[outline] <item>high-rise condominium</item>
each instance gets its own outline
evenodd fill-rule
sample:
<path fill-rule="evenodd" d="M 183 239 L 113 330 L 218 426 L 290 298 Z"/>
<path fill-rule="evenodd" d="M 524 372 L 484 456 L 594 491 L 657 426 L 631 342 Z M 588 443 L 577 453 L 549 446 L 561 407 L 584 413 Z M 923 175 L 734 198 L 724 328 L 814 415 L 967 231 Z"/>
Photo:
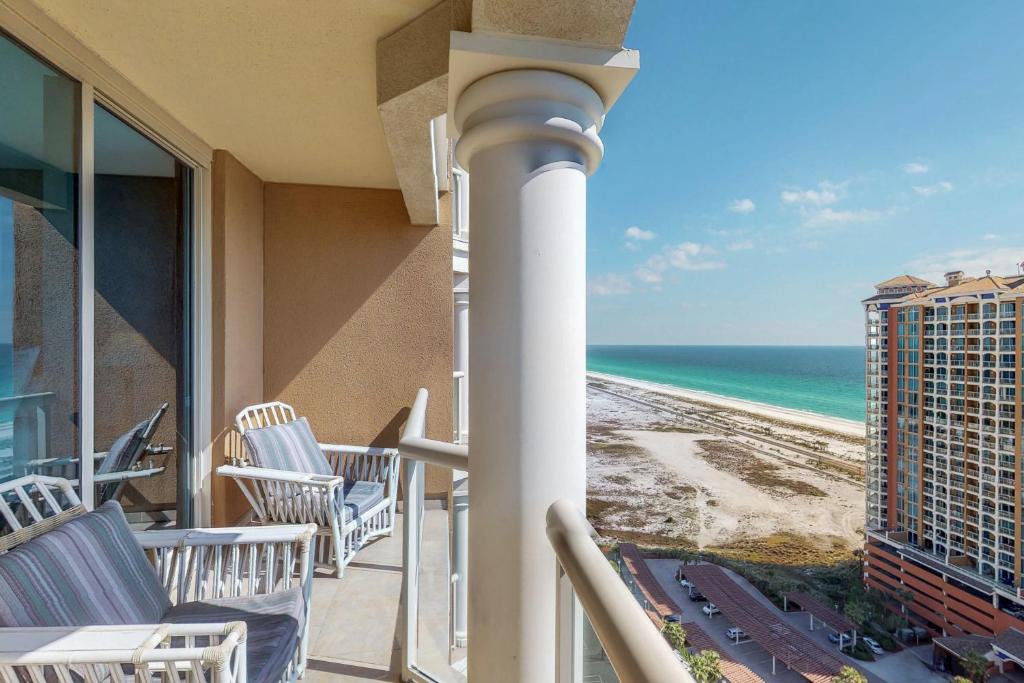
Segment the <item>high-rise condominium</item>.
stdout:
<path fill-rule="evenodd" d="M 899 600 L 913 621 L 944 634 L 994 635 L 1012 627 L 1024 630 L 1021 537 L 1021 316 L 1024 309 L 1024 275 L 968 277 L 959 271 L 947 273 L 943 285 L 905 274 L 876 285 L 876 295 L 864 301 L 866 320 L 866 406 L 867 410 L 865 582 Z"/>

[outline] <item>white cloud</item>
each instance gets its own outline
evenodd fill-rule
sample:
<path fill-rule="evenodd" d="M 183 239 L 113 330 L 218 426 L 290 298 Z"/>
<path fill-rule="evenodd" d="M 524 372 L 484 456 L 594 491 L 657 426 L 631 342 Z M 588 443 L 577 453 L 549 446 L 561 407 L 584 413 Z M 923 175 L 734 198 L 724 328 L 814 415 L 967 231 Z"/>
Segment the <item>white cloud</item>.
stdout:
<path fill-rule="evenodd" d="M 963 248 L 921 255 L 906 264 L 906 271 L 937 283 L 942 283 L 944 273 L 961 269 L 969 276 L 983 276 L 986 270 L 991 270 L 994 275 L 1012 275 L 1018 273 L 1017 264 L 1024 260 L 1024 246 L 1013 247 Z"/>
<path fill-rule="evenodd" d="M 650 241 L 656 237 L 656 233 L 652 231 L 642 229 L 637 226 L 631 226 L 626 229 L 625 234 L 626 239 L 629 240 Z"/>
<path fill-rule="evenodd" d="M 640 266 L 635 270 L 634 275 L 640 282 L 647 284 L 657 284 L 663 282 L 663 277 L 662 272 L 651 268 L 647 266 Z"/>
<path fill-rule="evenodd" d="M 822 209 L 809 212 L 805 215 L 804 225 L 808 227 L 821 227 L 838 226 L 855 223 L 865 223 L 879 220 L 883 216 L 880 211 L 865 209 L 834 210 L 830 206 Z"/>
<path fill-rule="evenodd" d="M 714 258 L 718 253 L 712 246 L 690 242 L 683 242 L 676 245 L 668 246 L 662 249 L 662 253 L 652 255 L 642 264 L 635 269 L 633 275 L 638 282 L 649 285 L 658 285 L 664 281 L 667 271 L 674 269 L 688 271 L 706 271 L 724 268 L 726 264 L 722 260 Z"/>
<path fill-rule="evenodd" d="M 752 213 L 756 208 L 755 204 L 750 198 L 734 199 L 728 206 L 728 210 L 735 213 L 746 214 Z"/>
<path fill-rule="evenodd" d="M 703 245 L 691 242 L 684 242 L 679 244 L 666 248 L 665 253 L 669 264 L 673 267 L 681 270 L 696 271 L 701 271 L 719 269 L 725 266 L 724 262 L 710 258 L 718 253 L 711 245 Z"/>
<path fill-rule="evenodd" d="M 982 239 L 988 241 L 993 241 L 999 239 L 999 235 L 992 233 L 987 233 L 982 236 Z"/>
<path fill-rule="evenodd" d="M 783 190 L 779 196 L 784 204 L 799 206 L 827 206 L 835 203 L 844 197 L 848 181 L 840 183 L 835 183 L 828 181 L 821 181 L 818 185 L 818 189 L 808 189 L 794 188 Z"/>
<path fill-rule="evenodd" d="M 941 181 L 935 185 L 925 186 L 913 186 L 913 190 L 918 194 L 922 196 L 927 197 L 952 191 L 954 187 L 952 183 L 948 181 Z"/>
<path fill-rule="evenodd" d="M 629 280 L 621 275 L 613 273 L 609 273 L 592 279 L 588 282 L 588 291 L 593 294 L 600 296 L 609 296 L 629 294 L 632 290 L 632 286 Z"/>
<path fill-rule="evenodd" d="M 903 170 L 906 174 L 915 175 L 923 174 L 929 172 L 929 167 L 923 163 L 917 162 L 911 162 L 904 165 Z"/>
<path fill-rule="evenodd" d="M 730 243 L 725 247 L 729 251 L 737 251 L 754 249 L 754 240 L 746 239 Z"/>

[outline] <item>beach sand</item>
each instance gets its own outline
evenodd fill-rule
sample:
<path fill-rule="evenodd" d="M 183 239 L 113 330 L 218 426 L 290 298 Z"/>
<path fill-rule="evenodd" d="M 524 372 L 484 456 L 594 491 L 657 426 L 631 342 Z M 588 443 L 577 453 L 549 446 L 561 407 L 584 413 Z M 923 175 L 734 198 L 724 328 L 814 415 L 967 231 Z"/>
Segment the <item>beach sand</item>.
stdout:
<path fill-rule="evenodd" d="M 850 437 L 863 438 L 865 434 L 865 424 L 861 422 L 804 411 L 780 407 L 762 403 L 718 395 L 700 391 L 683 389 L 667 385 L 599 373 L 589 372 L 588 377 L 626 387 L 633 387 L 649 392 L 746 413 L 800 426 L 832 432 Z"/>
<path fill-rule="evenodd" d="M 862 542 L 864 489 L 857 476 L 820 466 L 803 454 L 808 441 L 827 443 L 830 455 L 855 463 L 863 461 L 863 431 L 856 436 L 847 421 L 831 422 L 831 418 L 690 392 L 683 392 L 602 375 L 590 377 L 588 389 L 588 515 L 597 530 L 606 538 L 632 541 L 649 546 L 681 546 L 729 552 L 736 557 L 766 555 L 789 564 L 821 564 L 847 559 Z M 728 429 L 737 424 L 745 430 L 771 429 L 771 442 L 749 438 Z M 785 445 L 793 440 L 792 453 Z M 672 411 L 659 408 L 670 404 Z"/>

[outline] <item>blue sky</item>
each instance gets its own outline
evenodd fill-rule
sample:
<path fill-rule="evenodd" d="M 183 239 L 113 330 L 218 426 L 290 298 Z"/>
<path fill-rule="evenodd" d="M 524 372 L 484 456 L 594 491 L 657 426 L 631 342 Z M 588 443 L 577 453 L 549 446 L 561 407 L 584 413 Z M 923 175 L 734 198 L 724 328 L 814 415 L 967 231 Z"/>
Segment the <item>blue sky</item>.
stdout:
<path fill-rule="evenodd" d="M 609 116 L 602 132 L 607 156 L 588 188 L 588 342 L 593 343 L 707 344 L 861 344 L 863 331 L 859 300 L 873 293 L 872 284 L 903 271 L 933 278 L 959 267 L 971 274 L 1012 273 L 1024 256 L 1024 14 L 1021 2 L 764 2 L 639 0 L 625 45 L 641 50 L 641 71 Z"/>

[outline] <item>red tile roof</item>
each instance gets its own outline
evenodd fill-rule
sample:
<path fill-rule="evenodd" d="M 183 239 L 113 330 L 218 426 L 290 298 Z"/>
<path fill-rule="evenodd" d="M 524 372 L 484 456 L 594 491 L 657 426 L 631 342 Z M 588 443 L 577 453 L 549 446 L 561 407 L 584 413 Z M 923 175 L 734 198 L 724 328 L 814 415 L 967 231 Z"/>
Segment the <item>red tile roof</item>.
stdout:
<path fill-rule="evenodd" d="M 661 619 L 674 614 L 680 614 L 682 611 L 678 605 L 669 595 L 654 576 L 635 544 L 623 543 L 619 547 L 619 552 L 628 570 L 632 575 L 640 589 L 653 609 Z"/>
<path fill-rule="evenodd" d="M 828 652 L 801 632 L 779 618 L 774 610 L 770 610 L 742 587 L 719 567 L 712 564 L 699 564 L 681 566 L 681 572 L 734 624 L 745 631 L 756 643 L 777 659 L 812 683 L 831 683 L 833 677 L 845 666 L 845 662 Z"/>
<path fill-rule="evenodd" d="M 837 632 L 846 632 L 856 629 L 856 625 L 842 614 L 834 610 L 816 598 L 803 592 L 793 591 L 784 594 L 789 603 L 796 604 L 804 611 L 810 614 Z"/>
<path fill-rule="evenodd" d="M 687 643 L 698 651 L 711 650 L 717 652 L 720 658 L 720 668 L 723 675 L 730 683 L 765 683 L 763 679 L 743 664 L 737 661 L 726 649 L 722 648 L 695 622 L 688 622 L 680 625 L 685 630 Z"/>

